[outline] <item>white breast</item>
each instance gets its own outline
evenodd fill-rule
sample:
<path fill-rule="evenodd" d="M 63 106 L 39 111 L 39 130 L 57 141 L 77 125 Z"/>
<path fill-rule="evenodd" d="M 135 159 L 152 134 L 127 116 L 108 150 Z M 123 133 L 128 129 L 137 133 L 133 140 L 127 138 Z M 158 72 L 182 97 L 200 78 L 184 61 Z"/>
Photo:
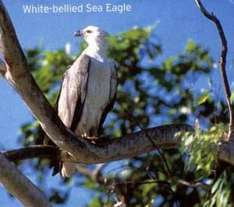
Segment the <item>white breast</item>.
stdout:
<path fill-rule="evenodd" d="M 82 114 L 76 133 L 84 136 L 93 137 L 98 136 L 98 131 L 103 111 L 109 102 L 110 100 L 110 91 L 111 69 L 112 65 L 108 62 L 100 62 L 92 58 L 89 73 L 87 93 L 83 110 Z"/>

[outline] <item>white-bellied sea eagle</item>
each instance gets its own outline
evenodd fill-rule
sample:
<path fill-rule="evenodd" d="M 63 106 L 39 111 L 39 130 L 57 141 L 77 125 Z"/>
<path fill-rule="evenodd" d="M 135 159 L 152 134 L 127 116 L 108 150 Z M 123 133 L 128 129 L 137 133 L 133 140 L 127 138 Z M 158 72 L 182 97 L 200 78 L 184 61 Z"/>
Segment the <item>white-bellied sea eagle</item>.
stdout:
<path fill-rule="evenodd" d="M 75 61 L 71 67 L 65 72 L 57 106 L 58 114 L 63 123 L 77 135 L 87 139 L 95 139 L 100 135 L 100 131 L 107 114 L 112 108 L 116 95 L 117 85 L 116 62 L 108 58 L 107 54 L 108 44 L 106 39 L 107 33 L 98 27 L 94 26 L 89 26 L 75 33 L 76 36 L 82 36 L 88 45 L 87 47 Z M 62 163 L 61 176 L 68 177 L 75 172 L 76 168 L 74 163 Z"/>

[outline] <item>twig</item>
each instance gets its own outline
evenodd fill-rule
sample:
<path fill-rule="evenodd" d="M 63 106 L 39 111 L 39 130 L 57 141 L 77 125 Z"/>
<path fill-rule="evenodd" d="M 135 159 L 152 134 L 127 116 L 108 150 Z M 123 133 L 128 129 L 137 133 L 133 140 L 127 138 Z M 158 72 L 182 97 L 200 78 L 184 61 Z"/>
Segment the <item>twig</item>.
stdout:
<path fill-rule="evenodd" d="M 159 146 L 155 143 L 153 139 L 143 127 L 142 127 L 140 122 L 126 110 L 125 109 L 123 110 L 127 113 L 129 118 L 134 121 L 137 126 L 143 131 L 145 131 L 146 136 L 151 143 L 156 149 L 159 155 L 159 156 L 164 164 L 166 169 L 165 171 L 167 175 L 168 174 L 169 177 L 172 177 L 172 173 L 170 169 L 165 156 L 163 152 L 161 152 L 161 150 Z"/>
<path fill-rule="evenodd" d="M 226 37 L 221 23 L 218 18 L 213 14 L 215 13 L 209 13 L 201 2 L 201 0 L 195 0 L 196 3 L 198 7 L 205 17 L 206 17 L 215 24 L 216 27 L 221 41 L 222 46 L 220 58 L 219 64 L 220 62 L 220 69 L 223 83 L 224 87 L 224 91 L 228 108 L 229 114 L 229 126 L 228 139 L 233 139 L 234 137 L 234 122 L 234 116 L 231 104 L 231 91 L 226 71 L 226 60 L 228 49 L 228 45 Z"/>
<path fill-rule="evenodd" d="M 147 179 L 149 180 L 141 181 L 133 181 L 129 180 L 121 182 L 115 182 L 111 184 L 115 186 L 124 185 L 142 185 L 151 184 L 155 184 L 166 185 L 171 186 L 171 184 L 170 183 L 166 181 L 162 181 L 153 179 Z"/>
<path fill-rule="evenodd" d="M 166 181 L 162 181 L 154 179 L 147 179 L 149 180 L 141 181 L 132 181 L 130 180 L 122 182 L 116 182 L 112 184 L 116 186 L 121 185 L 142 185 L 156 183 L 154 184 L 166 185 L 171 186 L 171 184 L 170 183 Z M 187 182 L 189 181 L 181 180 L 181 179 L 177 181 L 178 184 L 193 188 L 199 187 L 202 186 L 206 186 L 206 184 L 199 182 L 193 183 Z"/>

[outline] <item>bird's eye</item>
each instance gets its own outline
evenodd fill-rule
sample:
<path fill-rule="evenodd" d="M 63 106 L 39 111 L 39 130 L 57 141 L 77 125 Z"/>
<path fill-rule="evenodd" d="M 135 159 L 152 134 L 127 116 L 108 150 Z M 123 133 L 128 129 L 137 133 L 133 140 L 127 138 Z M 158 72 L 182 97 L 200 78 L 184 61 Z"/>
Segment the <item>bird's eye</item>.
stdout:
<path fill-rule="evenodd" d="M 91 30 L 87 30 L 86 33 L 92 33 L 92 31 Z"/>

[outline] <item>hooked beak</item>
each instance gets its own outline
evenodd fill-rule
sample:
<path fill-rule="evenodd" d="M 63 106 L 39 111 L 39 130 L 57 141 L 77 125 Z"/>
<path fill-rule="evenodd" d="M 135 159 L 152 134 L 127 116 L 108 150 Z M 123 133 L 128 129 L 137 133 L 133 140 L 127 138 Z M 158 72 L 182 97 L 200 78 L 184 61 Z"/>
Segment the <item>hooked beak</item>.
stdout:
<path fill-rule="evenodd" d="M 83 32 L 80 30 L 79 30 L 75 32 L 74 35 L 74 36 L 79 37 L 83 36 Z"/>

